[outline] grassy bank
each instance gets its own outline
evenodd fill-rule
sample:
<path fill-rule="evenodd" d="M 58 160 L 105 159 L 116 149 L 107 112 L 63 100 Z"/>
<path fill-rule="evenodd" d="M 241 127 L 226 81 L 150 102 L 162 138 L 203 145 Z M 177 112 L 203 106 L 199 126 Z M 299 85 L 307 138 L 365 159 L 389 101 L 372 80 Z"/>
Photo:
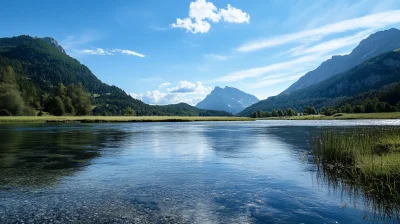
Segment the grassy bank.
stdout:
<path fill-rule="evenodd" d="M 325 131 L 315 138 L 312 145 L 314 158 L 318 165 L 329 178 L 327 179 L 342 179 L 340 186 L 347 185 L 347 189 L 351 189 L 359 191 L 355 189 L 362 189 L 363 193 L 371 200 L 373 205 L 387 214 L 398 214 L 400 208 L 400 127 L 383 127 L 379 128 L 366 128 L 343 132 L 336 130 Z"/>
<path fill-rule="evenodd" d="M 205 121 L 252 121 L 255 120 L 251 118 L 235 117 L 193 117 L 189 116 L 185 117 L 181 116 L 140 116 L 136 117 L 124 116 L 63 116 L 59 117 L 55 116 L 11 116 L 9 117 L 0 117 L 0 123 L 42 123 L 71 122 L 92 123 L 115 122 L 182 122 Z"/>
<path fill-rule="evenodd" d="M 359 119 L 400 119 L 400 112 L 392 112 L 388 113 L 367 113 L 351 114 L 347 114 L 343 113 L 332 115 L 334 116 L 316 115 L 295 116 L 289 117 L 281 117 L 259 118 L 256 119 L 260 120 L 338 120 Z"/>

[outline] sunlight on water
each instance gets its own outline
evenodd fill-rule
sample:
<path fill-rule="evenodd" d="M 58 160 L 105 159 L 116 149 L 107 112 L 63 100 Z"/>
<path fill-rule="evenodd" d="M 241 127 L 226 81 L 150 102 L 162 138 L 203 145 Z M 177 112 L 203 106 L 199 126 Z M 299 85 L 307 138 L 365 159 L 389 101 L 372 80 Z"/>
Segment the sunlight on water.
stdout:
<path fill-rule="evenodd" d="M 377 121 L 267 121 L 245 122 L 155 123 L 116 124 L 2 125 L 0 129 L 0 223 L 29 222 L 73 222 L 77 221 L 142 223 L 151 222 L 169 223 L 299 223 L 341 223 L 378 222 L 361 198 L 338 191 L 330 189 L 327 182 L 318 180 L 316 167 L 309 156 L 309 143 L 311 136 L 327 128 L 353 128 L 360 125 L 400 125 L 397 120 Z"/>

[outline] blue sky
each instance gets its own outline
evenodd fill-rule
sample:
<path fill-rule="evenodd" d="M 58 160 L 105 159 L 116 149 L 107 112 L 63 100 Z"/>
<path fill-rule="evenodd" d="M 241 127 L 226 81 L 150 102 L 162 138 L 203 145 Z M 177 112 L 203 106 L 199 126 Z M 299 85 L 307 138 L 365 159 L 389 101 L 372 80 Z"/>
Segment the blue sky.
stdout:
<path fill-rule="evenodd" d="M 261 99 L 280 93 L 308 71 L 315 69 L 319 64 L 333 55 L 348 54 L 359 42 L 370 34 L 380 30 L 400 27 L 400 0 L 364 0 L 356 1 L 334 0 L 297 0 L 187 0 L 167 1 L 163 0 L 99 1 L 78 1 L 72 0 L 61 3 L 54 1 L 29 1 L 9 0 L 3 1 L 0 10 L 0 36 L 9 37 L 24 34 L 43 37 L 48 36 L 54 37 L 65 49 L 69 55 L 76 58 L 91 69 L 93 73 L 106 83 L 118 86 L 134 97 L 151 104 L 166 104 L 184 102 L 194 105 L 201 100 L 216 86 L 232 86 L 254 95 Z"/>

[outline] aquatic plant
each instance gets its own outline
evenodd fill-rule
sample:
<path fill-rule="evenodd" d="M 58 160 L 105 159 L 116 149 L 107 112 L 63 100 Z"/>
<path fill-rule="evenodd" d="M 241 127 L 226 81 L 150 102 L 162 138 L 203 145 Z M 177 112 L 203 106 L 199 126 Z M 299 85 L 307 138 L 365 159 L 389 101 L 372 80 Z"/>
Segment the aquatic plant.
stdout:
<path fill-rule="evenodd" d="M 362 192 L 367 202 L 373 209 L 376 212 L 387 217 L 395 217 L 399 218 L 400 210 L 400 127 L 368 127 L 370 128 L 354 129 L 344 131 L 336 130 L 332 130 L 324 131 L 312 140 L 312 146 L 314 159 L 318 166 L 318 171 L 319 177 L 326 178 L 331 185 L 335 186 L 334 189 L 341 189 L 356 195 Z"/>

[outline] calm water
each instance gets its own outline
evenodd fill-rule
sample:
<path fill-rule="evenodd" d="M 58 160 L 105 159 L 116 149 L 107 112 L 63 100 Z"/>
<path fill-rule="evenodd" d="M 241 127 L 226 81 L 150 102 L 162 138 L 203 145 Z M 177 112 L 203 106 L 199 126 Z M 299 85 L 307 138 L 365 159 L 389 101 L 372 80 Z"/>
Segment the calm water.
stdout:
<path fill-rule="evenodd" d="M 20 223 L 25 222 L 46 223 L 91 222 L 95 223 L 110 222 L 133 223 L 349 223 L 378 222 L 360 197 L 349 195 L 339 189 L 333 190 L 327 182 L 317 178 L 316 168 L 308 154 L 310 137 L 325 129 L 335 128 L 339 130 L 364 125 L 400 125 L 400 121 L 389 120 L 373 121 L 277 121 L 231 122 L 165 123 L 87 124 L 44 124 L 0 125 L 0 223 Z"/>

